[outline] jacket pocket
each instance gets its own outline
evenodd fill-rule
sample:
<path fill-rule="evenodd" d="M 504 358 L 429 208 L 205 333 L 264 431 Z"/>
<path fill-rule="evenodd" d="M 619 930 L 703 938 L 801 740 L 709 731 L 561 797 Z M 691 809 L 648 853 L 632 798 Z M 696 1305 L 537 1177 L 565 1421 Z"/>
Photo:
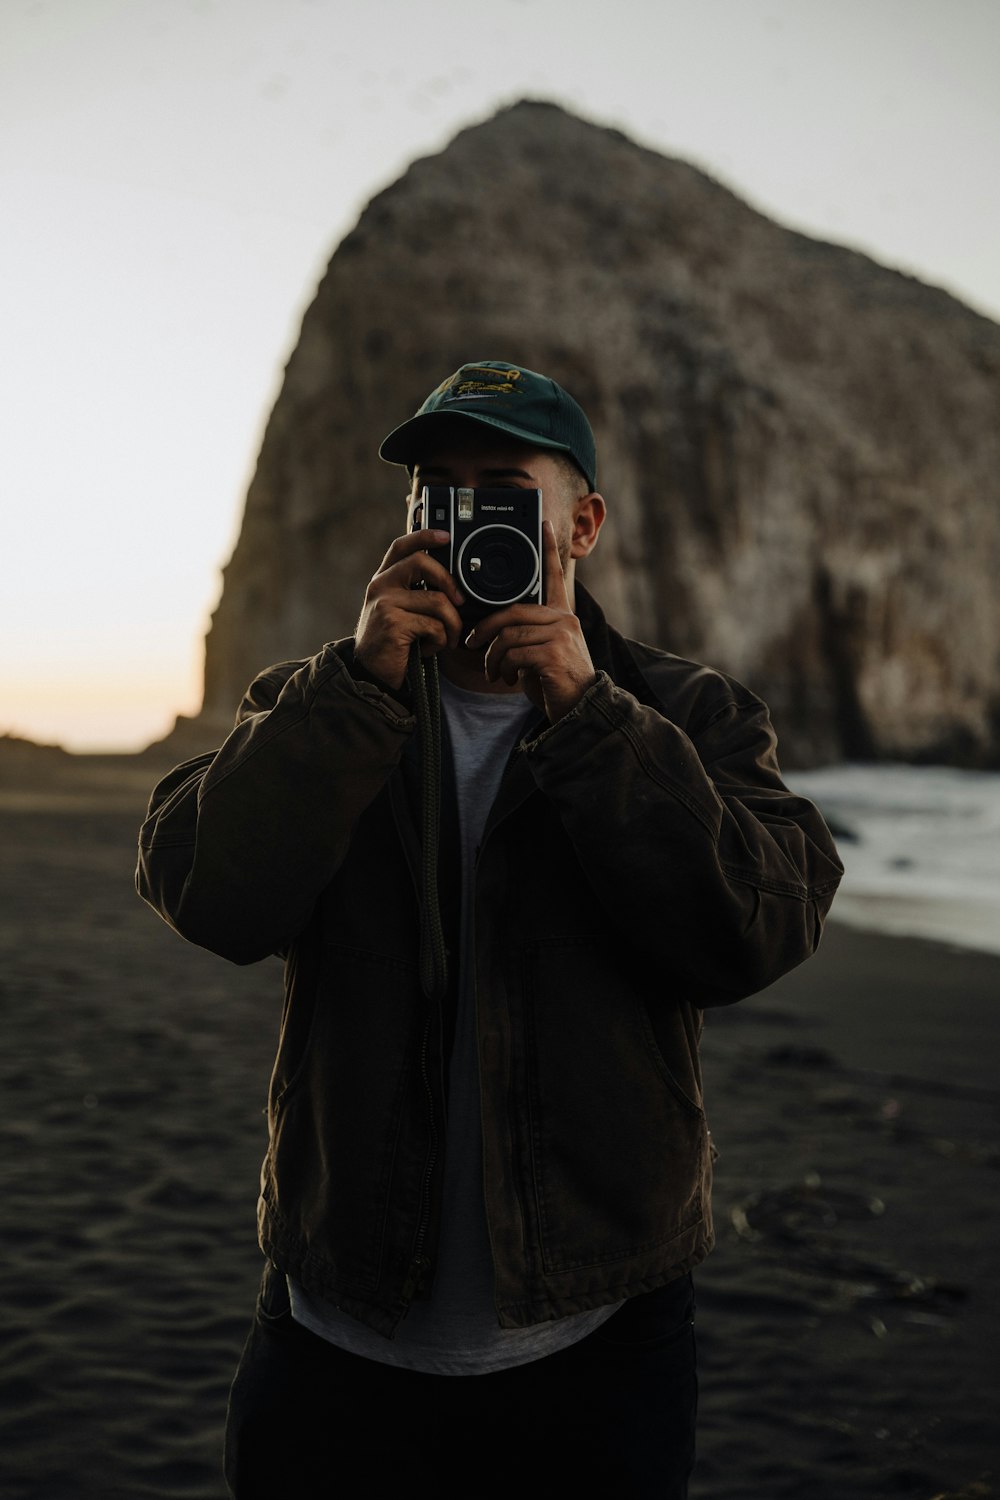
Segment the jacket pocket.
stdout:
<path fill-rule="evenodd" d="M 343 945 L 328 945 L 315 972 L 315 993 L 290 997 L 290 1013 L 300 1002 L 310 1014 L 306 1036 L 290 1021 L 286 1033 L 297 1041 L 294 1055 L 277 1060 L 270 1112 L 270 1143 L 262 1179 L 264 1202 L 306 1254 L 318 1261 L 331 1279 L 369 1290 L 378 1285 L 384 1249 L 385 1228 L 403 1121 L 422 1109 L 412 1064 L 423 1011 L 416 967 Z"/>
<path fill-rule="evenodd" d="M 549 1273 L 626 1260 L 669 1244 L 701 1223 L 707 1189 L 707 1128 L 701 1105 L 677 1079 L 697 1079 L 697 1062 L 690 1052 L 683 1024 L 659 1029 L 660 1043 L 654 1036 L 634 969 L 597 942 L 558 940 L 536 944 L 524 954 L 523 1026 L 533 1206 L 542 1261 Z M 664 1032 L 675 1038 L 676 1057 L 663 1052 Z M 670 1007 L 670 998 L 651 994 L 648 1001 Z"/>

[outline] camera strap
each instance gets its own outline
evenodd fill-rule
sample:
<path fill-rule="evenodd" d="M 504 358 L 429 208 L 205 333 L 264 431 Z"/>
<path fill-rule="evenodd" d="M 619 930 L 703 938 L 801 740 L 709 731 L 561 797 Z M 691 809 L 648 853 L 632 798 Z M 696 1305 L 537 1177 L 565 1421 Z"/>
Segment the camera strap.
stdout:
<path fill-rule="evenodd" d="M 436 656 L 422 658 L 419 640 L 411 644 L 407 678 L 416 713 L 420 770 L 420 806 L 419 827 L 421 851 L 419 890 L 420 912 L 420 973 L 422 990 L 429 999 L 443 998 L 447 987 L 447 954 L 441 917 L 438 887 L 438 866 L 440 838 L 441 780 L 442 754 L 440 687 Z"/>

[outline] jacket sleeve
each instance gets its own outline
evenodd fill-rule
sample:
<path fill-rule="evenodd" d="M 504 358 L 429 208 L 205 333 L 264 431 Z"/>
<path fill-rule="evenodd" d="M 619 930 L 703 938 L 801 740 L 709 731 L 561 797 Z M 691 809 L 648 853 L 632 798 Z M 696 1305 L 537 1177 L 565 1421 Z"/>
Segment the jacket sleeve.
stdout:
<path fill-rule="evenodd" d="M 312 659 L 271 669 L 254 682 L 242 704 L 235 729 L 218 753 L 201 756 L 178 767 L 155 788 L 141 833 L 136 883 L 140 895 L 184 937 L 238 963 L 250 963 L 281 949 L 305 926 L 319 896 L 343 860 L 355 823 L 397 764 L 415 722 L 405 706 L 373 683 L 350 675 L 349 643 L 328 646 Z"/>
<path fill-rule="evenodd" d="M 574 711 L 525 746 L 536 783 L 554 803 L 601 905 L 596 919 L 615 923 L 632 952 L 646 953 L 650 963 L 682 971 L 694 985 L 697 1004 L 730 1003 L 765 987 L 814 952 L 842 870 L 833 840 L 817 808 L 782 784 L 775 753 L 776 740 L 764 703 L 704 669 L 707 684 L 685 730 L 613 683 L 603 672 Z"/>

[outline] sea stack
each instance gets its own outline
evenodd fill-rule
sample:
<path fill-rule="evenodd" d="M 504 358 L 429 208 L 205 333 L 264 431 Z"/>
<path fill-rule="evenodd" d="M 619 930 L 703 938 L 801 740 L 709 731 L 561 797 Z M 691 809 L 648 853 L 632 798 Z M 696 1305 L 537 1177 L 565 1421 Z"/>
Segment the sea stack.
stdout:
<path fill-rule="evenodd" d="M 873 757 L 996 765 L 1000 748 L 1000 328 L 945 293 L 846 249 L 779 227 L 700 171 L 546 103 L 522 102 L 459 134 L 442 153 L 419 161 L 372 201 L 335 253 L 304 322 L 264 437 L 239 536 L 206 644 L 204 726 L 229 722 L 248 681 L 269 662 L 307 654 L 353 629 L 367 580 L 404 522 L 405 475 L 377 459 L 378 441 L 461 362 L 502 358 L 552 374 L 585 405 L 595 428 L 609 524 L 581 576 L 624 632 L 724 669 L 769 701 L 788 765 Z"/>

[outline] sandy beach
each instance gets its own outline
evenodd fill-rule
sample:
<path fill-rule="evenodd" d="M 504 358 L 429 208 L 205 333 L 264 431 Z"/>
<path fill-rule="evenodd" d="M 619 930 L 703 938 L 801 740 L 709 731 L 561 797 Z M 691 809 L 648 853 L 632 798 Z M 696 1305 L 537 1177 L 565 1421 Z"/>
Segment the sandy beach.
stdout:
<path fill-rule="evenodd" d="M 0 1493 L 9 1500 L 219 1500 L 221 1437 L 227 1390 L 249 1319 L 260 1265 L 255 1240 L 256 1179 L 264 1140 L 263 1106 L 279 1016 L 280 970 L 276 960 L 241 970 L 183 943 L 138 902 L 132 883 L 136 829 L 158 768 L 137 758 L 54 758 L 0 768 L 0 982 L 3 998 L 3 1360 L 0 1372 Z M 697 1276 L 702 1414 L 693 1500 L 880 1500 L 896 1496 L 982 1500 L 1000 1494 L 1000 1309 L 995 1291 L 1000 1222 L 999 958 L 916 940 L 889 938 L 830 925 L 820 957 L 753 1000 L 709 1014 L 704 1047 L 707 1099 L 719 1155 L 716 1184 L 717 1250 Z"/>

